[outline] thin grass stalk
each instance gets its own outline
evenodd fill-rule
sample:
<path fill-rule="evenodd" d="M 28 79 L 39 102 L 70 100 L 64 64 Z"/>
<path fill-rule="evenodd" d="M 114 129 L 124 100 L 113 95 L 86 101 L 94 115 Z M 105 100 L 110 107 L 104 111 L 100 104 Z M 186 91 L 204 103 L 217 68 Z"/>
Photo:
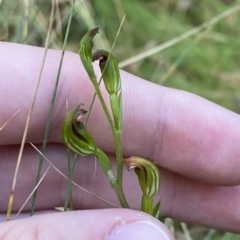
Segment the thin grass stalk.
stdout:
<path fill-rule="evenodd" d="M 180 224 L 184 233 L 185 237 L 186 240 L 192 240 L 192 238 L 189 231 L 187 226 L 186 223 L 181 222 Z"/>
<path fill-rule="evenodd" d="M 103 202 L 108 204 L 113 207 L 119 208 L 120 207 L 116 205 L 96 195 L 82 187 L 73 181 L 72 180 L 72 184 L 81 190 L 90 195 Z M 56 172 L 57 172 L 63 177 L 68 180 L 68 177 L 61 172 L 58 168 L 54 166 L 50 160 L 45 156 L 42 153 L 39 149 L 30 142 L 30 145 L 45 159 L 53 168 Z"/>
<path fill-rule="evenodd" d="M 7 211 L 6 220 L 10 220 L 11 212 L 14 199 L 14 194 L 16 186 L 17 178 L 21 161 L 24 148 L 26 140 L 27 132 L 28 134 L 29 123 L 31 118 L 31 114 L 33 109 L 39 85 L 41 79 L 42 73 L 44 66 L 47 53 L 48 46 L 52 28 L 53 21 L 54 5 L 52 1 L 52 8 L 50 18 L 50 22 L 49 26 L 46 40 L 45 45 L 44 55 L 43 58 L 42 63 L 37 81 L 34 92 L 33 96 L 29 109 L 25 127 L 22 139 L 18 157 L 14 175 L 13 179 L 12 188 L 9 199 Z"/>
<path fill-rule="evenodd" d="M 171 65 L 163 75 L 158 83 L 158 84 L 163 85 L 167 80 L 174 72 L 185 56 L 189 51 L 203 39 L 212 28 L 213 27 L 208 27 L 210 28 L 206 28 L 201 34 L 197 35 L 195 40 L 191 41 L 193 42 L 185 48 L 180 56 L 177 57 L 177 58 Z"/>
<path fill-rule="evenodd" d="M 10 26 L 9 21 L 9 7 L 11 3 L 9 2 L 11 1 L 5 1 L 4 3 L 6 4 L 5 8 L 7 9 L 4 11 L 4 23 L 3 21 L 5 32 L 5 36 L 2 38 L 7 38 L 4 40 L 8 41 L 9 39 L 9 24 Z M 3 4 L 3 3 L 4 2 L 0 3 Z"/>
<path fill-rule="evenodd" d="M 11 120 L 20 112 L 20 109 L 16 111 L 4 124 L 0 127 L 0 131 L 2 131 Z"/>
<path fill-rule="evenodd" d="M 25 206 L 33 194 L 35 190 L 36 189 L 38 188 L 42 181 L 45 177 L 51 166 L 50 163 L 48 167 L 42 176 L 40 180 L 37 185 L 36 184 L 33 190 L 27 198 L 19 210 L 14 219 L 18 219 L 17 218 L 22 211 Z"/>
<path fill-rule="evenodd" d="M 75 20 L 79 22 L 80 26 L 84 22 L 89 30 L 99 25 L 97 18 L 96 20 L 97 13 L 95 12 L 93 7 L 91 1 L 87 1 L 86 0 L 82 1 L 77 1 L 76 3 L 75 10 L 77 14 L 75 16 Z M 99 38 L 97 43 L 97 47 L 102 48 L 110 48 L 106 35 L 104 33 L 100 33 L 101 37 L 102 38 Z"/>
<path fill-rule="evenodd" d="M 71 169 L 71 159 L 70 154 L 71 152 L 69 148 L 67 149 L 68 161 L 68 173 L 70 179 Z M 73 205 L 72 190 L 72 186 L 71 184 L 69 185 L 68 183 L 68 185 L 70 188 L 69 193 L 70 191 L 69 201 L 70 209 L 73 210 Z M 77 156 L 78 156 L 76 153 L 74 157 L 74 163 L 76 158 L 77 160 Z M 67 194 L 66 197 L 67 199 Z"/>
<path fill-rule="evenodd" d="M 64 211 L 67 211 L 69 201 L 70 199 L 71 210 L 73 209 L 72 194 L 72 183 L 73 175 L 77 160 L 77 154 L 75 154 L 72 166 L 72 168 L 70 163 L 69 170 L 68 183 L 66 197 L 64 207 Z"/>
<path fill-rule="evenodd" d="M 238 4 L 237 4 L 225 11 L 205 22 L 196 27 L 189 30 L 175 38 L 172 39 L 162 44 L 148 50 L 125 60 L 119 63 L 119 67 L 122 68 L 134 63 L 135 63 L 146 58 L 164 50 L 188 38 L 198 33 L 204 29 L 209 27 L 210 26 L 215 24 L 226 17 L 240 10 L 240 3 Z"/>
<path fill-rule="evenodd" d="M 28 39 L 26 39 L 30 42 L 34 40 L 37 36 L 39 33 L 43 39 L 45 38 L 46 26 L 48 25 L 48 21 L 45 16 L 43 12 L 41 10 L 42 5 L 45 3 L 45 0 L 42 0 L 37 2 L 37 5 L 33 0 L 31 4 L 30 3 L 29 12 L 29 29 L 35 28 L 35 34 L 30 34 L 33 32 L 29 32 Z M 60 49 L 62 45 L 62 41 L 57 37 L 58 33 L 57 33 L 54 31 L 52 31 L 51 36 L 51 40 L 50 38 L 51 43 L 51 47 L 55 48 L 56 49 Z M 56 1 L 55 3 L 55 13 L 56 11 Z"/>
<path fill-rule="evenodd" d="M 72 19 L 75 1 L 76 0 L 73 0 L 70 13 L 69 18 L 68 24 L 65 37 L 64 40 L 62 52 L 58 70 L 58 72 L 57 76 L 53 93 L 49 111 L 48 118 L 45 131 L 43 143 L 41 151 L 44 155 L 46 149 L 47 141 L 49 133 L 52 117 L 54 105 L 56 97 L 57 89 L 60 77 L 61 70 L 67 42 L 68 40 L 69 33 Z M 38 171 L 36 180 L 36 184 L 37 184 L 40 178 L 43 161 L 43 156 L 41 155 L 39 163 Z M 37 194 L 37 189 L 34 193 L 31 210 L 30 216 L 34 214 L 35 205 Z"/>
<path fill-rule="evenodd" d="M 24 12 L 24 16 L 25 20 L 23 25 L 22 34 L 22 38 L 24 43 L 26 43 L 28 32 L 29 25 L 28 27 L 29 21 L 29 0 L 25 0 L 23 1 L 25 6 Z"/>
<path fill-rule="evenodd" d="M 68 147 L 67 149 L 68 163 L 68 176 L 70 176 L 71 172 L 71 151 Z M 70 185 L 70 191 L 69 189 L 70 193 L 69 200 L 70 209 L 73 210 L 73 205 L 72 190 L 72 185 Z M 68 100 L 66 100 L 66 108 L 68 111 Z M 75 157 L 77 160 L 77 156 L 79 155 L 75 154 L 74 159 L 75 161 Z"/>

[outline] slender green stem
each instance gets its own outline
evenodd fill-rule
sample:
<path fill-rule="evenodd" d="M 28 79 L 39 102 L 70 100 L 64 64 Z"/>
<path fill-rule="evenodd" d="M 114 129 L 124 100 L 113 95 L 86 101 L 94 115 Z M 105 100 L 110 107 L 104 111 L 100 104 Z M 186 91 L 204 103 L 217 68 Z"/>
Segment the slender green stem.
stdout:
<path fill-rule="evenodd" d="M 121 187 L 118 185 L 117 180 L 113 173 L 111 168 L 111 164 L 109 159 L 107 156 L 101 149 L 97 148 L 95 154 L 95 155 L 98 159 L 102 169 L 108 178 L 110 183 L 116 194 L 122 207 L 127 208 L 129 208 L 129 206 L 127 202 L 124 194 Z"/>
<path fill-rule="evenodd" d="M 142 211 L 147 213 L 151 215 L 152 215 L 153 211 L 153 197 L 148 197 L 144 195 L 142 197 L 141 209 Z"/>
<path fill-rule="evenodd" d="M 95 81 L 97 80 L 93 81 L 93 84 L 97 95 L 103 108 L 104 112 L 106 116 L 112 131 L 113 132 L 115 132 L 114 124 L 109 112 L 104 100 L 101 92 L 97 81 Z"/>
<path fill-rule="evenodd" d="M 122 168 L 123 164 L 122 147 L 121 142 L 121 133 L 120 131 L 116 131 L 113 120 L 112 119 L 110 115 L 107 107 L 104 100 L 97 81 L 92 81 L 97 95 L 99 99 L 104 111 L 112 131 L 114 138 L 115 145 L 116 151 L 117 169 L 117 180 L 119 188 L 120 191 L 123 196 L 122 198 L 124 198 L 126 202 L 126 199 L 123 191 L 122 182 L 122 172 L 123 172 Z M 128 208 L 128 204 L 125 204 L 121 206 L 127 208 Z"/>
<path fill-rule="evenodd" d="M 71 169 L 71 155 L 70 157 L 71 152 L 69 148 L 67 148 L 68 162 L 68 175 L 70 179 Z M 70 191 L 69 202 L 70 209 L 73 210 L 73 203 L 72 193 L 72 189 L 71 185 L 72 187 L 71 183 L 70 186 L 68 183 L 68 187 L 70 187 Z M 78 156 L 78 154 L 75 154 L 74 159 L 73 161 L 75 162 Z"/>
<path fill-rule="evenodd" d="M 122 96 L 121 91 L 119 94 L 115 94 L 115 93 L 110 95 L 110 101 L 113 114 L 114 122 L 114 132 L 113 132 L 116 146 L 116 150 L 117 168 L 117 182 L 120 187 L 122 187 L 123 166 L 123 162 L 122 143 L 122 138 L 121 140 L 122 134 Z"/>
<path fill-rule="evenodd" d="M 70 157 L 71 153 L 69 148 L 67 148 L 68 163 L 67 166 L 68 164 L 68 178 L 69 176 L 68 180 L 68 182 L 70 178 L 71 168 L 71 155 Z M 70 190 L 70 200 L 71 202 L 71 198 L 72 192 L 70 188 Z M 68 188 L 69 186 L 69 182 L 68 183 Z M 65 212 L 67 209 L 65 211 L 65 207 L 64 210 Z M 70 186 L 71 188 L 71 185 Z M 67 197 L 67 194 L 66 195 Z M 66 202 L 66 199 L 65 200 Z"/>
<path fill-rule="evenodd" d="M 68 179 L 68 183 L 66 197 L 64 207 L 64 211 L 67 211 L 68 204 L 69 200 L 69 198 L 71 202 L 72 188 L 72 181 L 73 175 L 77 160 L 77 153 L 74 158 L 74 160 L 71 168 L 70 169 Z"/>
<path fill-rule="evenodd" d="M 122 188 L 122 184 L 123 168 L 123 162 L 122 145 L 121 136 L 121 132 L 119 132 L 115 131 L 114 134 L 115 143 L 116 147 L 116 151 L 117 167 L 117 182 L 120 188 Z"/>

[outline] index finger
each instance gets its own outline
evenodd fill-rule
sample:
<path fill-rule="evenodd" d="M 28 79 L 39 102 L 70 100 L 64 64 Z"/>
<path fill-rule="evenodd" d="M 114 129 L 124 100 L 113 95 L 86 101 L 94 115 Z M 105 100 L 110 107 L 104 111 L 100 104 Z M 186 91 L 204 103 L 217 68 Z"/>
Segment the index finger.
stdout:
<path fill-rule="evenodd" d="M 191 178 L 211 183 L 227 185 L 240 183 L 240 174 L 235 170 L 239 168 L 240 149 L 236 145 L 240 139 L 240 118 L 237 114 L 225 109 L 202 98 L 192 94 L 159 86 L 141 79 L 125 72 L 121 72 L 123 99 L 123 149 L 125 155 L 137 155 L 154 161 L 160 166 Z M 21 112 L 1 131 L 0 145 L 18 144 L 21 140 L 28 110 L 43 55 L 43 49 L 22 45 L 6 43 L 0 43 L 0 51 L 2 56 L 0 60 L 0 87 L 1 91 L 0 100 L 1 105 L 0 112 L 0 123 L 20 108 Z M 65 103 L 67 98 L 70 108 L 80 102 L 84 103 L 87 110 L 94 92 L 93 88 L 81 63 L 77 54 L 66 53 L 63 64 L 49 138 L 50 142 L 61 142 L 61 126 L 66 112 Z M 36 142 L 42 141 L 54 86 L 61 52 L 49 49 L 32 116 L 27 141 Z M 98 145 L 106 151 L 112 153 L 114 152 L 114 145 L 108 124 L 98 101 L 96 101 L 89 121 L 88 128 L 96 140 Z M 109 98 L 102 88 L 106 99 Z M 96 75 L 100 75 L 98 70 Z"/>

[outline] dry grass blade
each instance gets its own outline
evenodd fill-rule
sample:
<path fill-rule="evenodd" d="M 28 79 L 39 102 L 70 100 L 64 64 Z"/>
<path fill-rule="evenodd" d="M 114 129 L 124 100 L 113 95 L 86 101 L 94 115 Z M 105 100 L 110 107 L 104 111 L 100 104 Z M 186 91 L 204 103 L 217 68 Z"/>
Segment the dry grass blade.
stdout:
<path fill-rule="evenodd" d="M 96 195 L 82 187 L 73 181 L 72 180 L 72 184 L 73 184 L 80 189 L 90 195 L 100 200 L 105 203 L 110 204 L 108 205 L 118 208 L 120 207 L 116 205 Z M 62 176 L 66 179 L 68 179 L 68 177 L 62 173 L 59 169 L 54 166 L 48 158 L 44 156 L 40 150 L 30 142 L 31 146 L 48 162 L 53 168 L 55 170 Z"/>
<path fill-rule="evenodd" d="M 85 0 L 83 1 L 76 1 L 75 10 L 75 12 L 78 14 L 75 14 L 75 20 L 79 22 L 80 25 L 82 25 L 82 19 L 83 19 L 89 30 L 99 25 L 99 23 L 96 19 L 96 13 L 95 13 L 91 3 L 91 1 L 87 1 Z M 94 45 L 98 48 L 109 49 L 110 47 L 106 36 L 102 30 L 99 34 L 102 37 L 97 36 L 95 37 L 99 40 L 97 41 L 95 41 Z"/>
<path fill-rule="evenodd" d="M 20 111 L 20 109 L 16 111 L 4 124 L 0 127 L 0 131 L 2 131 L 7 124 L 11 121 L 13 117 L 17 115 Z"/>
<path fill-rule="evenodd" d="M 23 28 L 22 34 L 22 38 L 25 40 L 28 34 L 28 27 L 29 11 L 29 1 L 31 0 L 24 0 L 25 10 L 24 14 L 25 16 L 26 21 L 25 22 Z"/>
<path fill-rule="evenodd" d="M 119 67 L 122 68 L 151 56 L 170 47 L 194 35 L 198 33 L 204 29 L 215 24 L 226 17 L 240 10 L 240 3 L 239 3 L 218 15 L 203 23 L 197 27 L 193 28 L 177 37 L 170 40 L 162 44 L 148 50 L 130 58 L 119 63 Z"/>
<path fill-rule="evenodd" d="M 205 31 L 201 32 L 201 34 L 197 35 L 196 39 L 194 40 L 192 44 L 187 47 L 189 48 L 184 49 L 183 53 L 178 58 L 175 62 L 173 62 L 161 78 L 159 82 L 158 83 L 159 85 L 163 85 L 172 74 L 176 71 L 178 66 L 180 62 L 179 60 L 188 52 L 190 51 L 193 46 L 198 44 L 201 40 L 207 36 L 212 29 L 212 27 L 208 27 L 210 28 L 206 28 Z"/>
<path fill-rule="evenodd" d="M 59 0 L 56 0 L 56 12 L 55 16 L 56 28 L 56 37 L 59 33 L 60 37 L 60 39 L 62 39 L 63 25 L 63 23 L 61 17 L 60 5 Z"/>
<path fill-rule="evenodd" d="M 36 3 L 32 2 L 31 5 L 31 11 L 29 11 L 29 23 L 34 23 L 34 25 L 35 33 L 34 33 L 30 31 L 28 37 L 29 37 L 28 41 L 31 42 L 31 39 L 36 38 L 37 38 L 38 33 L 40 35 L 42 39 L 45 39 L 46 37 L 47 28 L 49 28 L 49 21 L 46 17 L 46 14 L 42 13 L 44 12 L 39 11 L 39 8 Z M 51 31 L 51 45 L 56 49 L 60 48 L 61 46 L 61 39 L 59 39 L 58 34 L 58 28 L 56 27 L 57 30 L 55 31 Z"/>
<path fill-rule="evenodd" d="M 185 236 L 186 240 L 192 240 L 191 236 L 190 235 L 189 231 L 186 224 L 182 222 L 181 221 L 181 226 Z"/>
<path fill-rule="evenodd" d="M 12 189 L 10 195 L 8 204 L 6 220 L 9 220 L 11 215 L 12 207 L 14 199 L 14 193 L 16 185 L 18 173 L 21 161 L 24 148 L 27 134 L 30 120 L 31 119 L 31 115 L 35 101 L 38 88 L 41 78 L 43 69 L 45 62 L 50 37 L 52 28 L 54 11 L 55 2 L 56 1 L 52 0 L 52 8 L 51 12 L 50 21 L 48 32 L 45 44 L 44 56 L 43 57 L 42 63 L 39 74 L 34 91 L 33 97 L 29 108 L 28 114 L 24 131 L 22 139 L 19 153 L 15 170 L 12 186 Z"/>
<path fill-rule="evenodd" d="M 22 206 L 19 210 L 15 217 L 16 220 L 17 218 L 25 206 L 26 204 L 34 193 L 35 191 L 39 186 L 42 181 L 46 175 L 51 166 L 50 164 L 48 167 L 41 178 L 38 183 L 34 188 L 28 197 L 25 201 Z"/>

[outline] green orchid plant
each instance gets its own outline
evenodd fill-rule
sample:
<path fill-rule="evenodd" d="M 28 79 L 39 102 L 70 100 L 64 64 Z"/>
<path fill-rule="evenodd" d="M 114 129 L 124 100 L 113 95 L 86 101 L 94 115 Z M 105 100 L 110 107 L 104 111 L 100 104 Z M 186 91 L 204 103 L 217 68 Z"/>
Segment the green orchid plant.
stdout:
<path fill-rule="evenodd" d="M 81 122 L 81 117 L 87 113 L 87 111 L 81 108 L 82 104 L 78 104 L 71 110 L 67 114 L 64 121 L 62 129 L 62 138 L 66 146 L 74 152 L 82 156 L 94 155 L 97 159 L 103 171 L 107 177 L 111 186 L 114 190 L 122 208 L 129 208 L 122 186 L 123 164 L 124 163 L 122 149 L 122 96 L 120 72 L 118 64 L 114 56 L 109 52 L 105 50 L 97 50 L 96 52 L 92 53 L 93 44 L 92 39 L 99 31 L 98 26 L 85 34 L 85 36 L 81 39 L 80 44 L 79 54 L 84 67 L 94 87 L 96 95 L 99 99 L 111 129 L 113 135 L 116 152 L 117 170 L 116 177 L 112 169 L 111 163 L 108 157 L 97 145 L 94 139 L 87 130 L 85 124 Z M 134 168 L 139 180 L 139 183 L 143 193 L 141 207 L 142 211 L 146 212 L 156 217 L 159 217 L 160 201 L 153 208 L 153 201 L 154 195 L 158 192 L 160 183 L 160 174 L 158 169 L 154 163 L 145 159 L 137 157 L 131 157 L 125 160 L 128 166 L 128 170 Z M 99 81 L 98 81 L 93 68 L 92 62 L 98 60 L 104 84 L 109 96 L 111 110 L 108 109 L 99 87 Z"/>

